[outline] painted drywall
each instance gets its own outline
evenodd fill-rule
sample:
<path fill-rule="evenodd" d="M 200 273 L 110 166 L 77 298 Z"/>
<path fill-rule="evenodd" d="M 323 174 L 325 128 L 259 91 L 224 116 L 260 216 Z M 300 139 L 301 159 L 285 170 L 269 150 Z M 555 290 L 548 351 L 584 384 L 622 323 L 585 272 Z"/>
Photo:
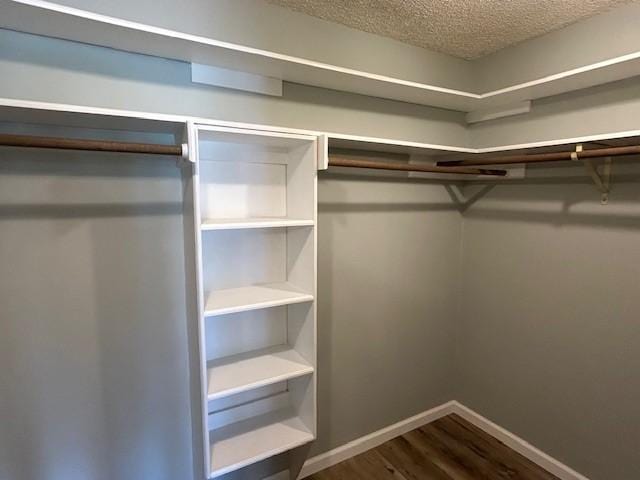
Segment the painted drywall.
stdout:
<path fill-rule="evenodd" d="M 460 296 L 463 300 L 458 322 L 457 351 L 458 377 L 456 399 L 593 480 L 628 480 L 640 477 L 640 421 L 637 414 L 640 401 L 640 349 L 640 334 L 638 282 L 640 275 L 640 199 L 637 173 L 614 178 L 609 206 L 599 205 L 599 195 L 580 169 L 554 173 L 555 168 L 546 168 L 543 174 L 565 177 L 495 187 L 464 213 L 463 255 Z M 623 168 L 616 162 L 614 173 Z"/>

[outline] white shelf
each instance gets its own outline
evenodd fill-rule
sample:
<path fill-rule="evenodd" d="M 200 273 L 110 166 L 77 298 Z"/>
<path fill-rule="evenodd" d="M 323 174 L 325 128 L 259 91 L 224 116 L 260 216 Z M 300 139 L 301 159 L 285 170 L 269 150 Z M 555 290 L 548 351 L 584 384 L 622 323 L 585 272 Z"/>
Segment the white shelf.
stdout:
<path fill-rule="evenodd" d="M 189 61 L 281 79 L 285 81 L 383 98 L 468 112 L 542 98 L 636 76 L 640 65 L 640 51 L 566 70 L 492 91 L 480 93 L 470 92 L 367 72 L 231 43 L 112 17 L 40 0 L 13 0 L 0 3 L 0 28 L 60 38 L 132 52 L 185 61 Z"/>
<path fill-rule="evenodd" d="M 211 477 L 215 478 L 278 454 L 300 446 L 313 440 L 314 436 L 291 408 L 274 412 L 214 430 L 210 432 L 211 448 Z"/>
<path fill-rule="evenodd" d="M 295 219 L 275 217 L 263 217 L 259 218 L 246 218 L 224 219 L 204 219 L 201 226 L 202 231 L 221 230 L 244 229 L 271 228 L 296 227 L 305 226 L 313 226 L 315 221 L 307 219 Z"/>
<path fill-rule="evenodd" d="M 305 293 L 288 283 L 271 283 L 244 287 L 212 291 L 209 295 L 205 308 L 205 316 L 213 316 L 265 308 L 314 301 L 313 295 Z"/>
<path fill-rule="evenodd" d="M 306 375 L 313 373 L 314 368 L 293 349 L 287 345 L 283 345 L 226 357 L 208 362 L 208 400 L 210 401 L 256 388 Z"/>

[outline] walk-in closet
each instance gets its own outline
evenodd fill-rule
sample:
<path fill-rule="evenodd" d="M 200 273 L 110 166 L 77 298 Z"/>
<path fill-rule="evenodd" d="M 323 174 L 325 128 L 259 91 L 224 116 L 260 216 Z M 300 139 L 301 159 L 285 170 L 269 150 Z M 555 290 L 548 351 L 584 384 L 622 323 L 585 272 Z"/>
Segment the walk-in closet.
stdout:
<path fill-rule="evenodd" d="M 509 1 L 165 0 L 1 0 L 0 9 L 0 480 L 634 480 L 640 478 L 640 31 L 640 3 L 636 0 Z"/>

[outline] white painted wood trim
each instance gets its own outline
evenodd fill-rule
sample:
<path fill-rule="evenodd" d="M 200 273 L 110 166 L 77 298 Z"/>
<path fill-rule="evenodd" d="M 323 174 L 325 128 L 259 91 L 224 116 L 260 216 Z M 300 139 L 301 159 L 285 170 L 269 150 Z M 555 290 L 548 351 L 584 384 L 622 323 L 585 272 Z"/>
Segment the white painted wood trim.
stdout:
<path fill-rule="evenodd" d="M 193 164 L 192 177 L 194 229 L 196 276 L 197 319 L 188 319 L 197 322 L 200 375 L 200 401 L 202 420 L 202 441 L 204 468 L 205 477 L 209 479 L 211 466 L 208 423 L 208 411 L 207 407 L 208 387 L 206 348 L 206 332 L 204 312 L 203 272 L 202 267 L 202 243 L 200 226 L 201 222 L 200 201 L 199 159 L 198 136 L 197 126 L 193 122 L 187 121 L 187 130 L 190 160 Z"/>
<path fill-rule="evenodd" d="M 451 401 L 444 404 L 357 439 L 344 445 L 314 457 L 306 461 L 298 478 L 302 479 L 376 447 L 389 440 L 432 422 L 449 414 L 455 413 L 500 441 L 509 447 L 562 480 L 589 480 L 589 479 L 557 460 L 543 452 L 519 437 L 494 423 L 456 401 Z"/>
<path fill-rule="evenodd" d="M 456 401 L 452 401 L 452 406 L 453 412 L 502 442 L 507 446 L 562 480 L 589 480 L 588 478 L 577 472 L 561 462 L 545 453 L 521 438 L 465 406 Z"/>
<path fill-rule="evenodd" d="M 319 455 L 306 461 L 298 478 L 302 479 L 324 469 L 367 451 L 378 446 L 387 441 L 445 416 L 453 412 L 453 402 L 448 402 L 444 404 L 411 417 L 362 437 L 330 451 Z"/>
<path fill-rule="evenodd" d="M 324 170 L 328 169 L 329 155 L 329 139 L 327 134 L 318 135 L 317 142 L 317 170 Z"/>
<path fill-rule="evenodd" d="M 588 135 L 577 137 L 561 138 L 542 141 L 517 144 L 511 144 L 486 147 L 474 149 L 474 153 L 492 153 L 531 148 L 579 143 L 595 142 L 601 140 L 614 139 L 618 139 L 630 137 L 640 136 L 640 130 L 632 130 L 628 131 L 620 131 L 608 133 Z"/>
<path fill-rule="evenodd" d="M 463 146 L 444 145 L 418 142 L 394 139 L 383 138 L 327 132 L 330 145 L 332 139 L 337 140 L 345 140 L 365 144 L 395 146 L 407 147 L 409 149 L 439 150 L 443 151 L 463 153 L 477 153 L 476 149 Z"/>

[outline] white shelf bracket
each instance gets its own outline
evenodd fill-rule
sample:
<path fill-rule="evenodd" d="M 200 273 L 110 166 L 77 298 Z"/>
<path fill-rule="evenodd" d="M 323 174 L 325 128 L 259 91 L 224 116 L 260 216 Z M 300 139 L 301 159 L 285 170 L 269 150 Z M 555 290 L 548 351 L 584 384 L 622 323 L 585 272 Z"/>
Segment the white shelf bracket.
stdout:
<path fill-rule="evenodd" d="M 244 91 L 265 95 L 281 97 L 283 94 L 283 83 L 282 79 L 260 75 L 242 71 L 227 69 L 214 66 L 195 63 L 191 63 L 191 68 L 192 82 L 218 87 Z"/>
<path fill-rule="evenodd" d="M 610 189 L 610 182 L 612 165 L 612 161 L 611 157 L 606 157 L 604 161 L 602 172 L 599 172 L 598 168 L 591 159 L 579 159 L 579 153 L 583 151 L 582 145 L 576 145 L 576 152 L 572 154 L 572 159 L 582 161 L 585 168 L 594 183 L 595 187 L 601 194 L 601 204 L 604 205 L 608 204 Z"/>
<path fill-rule="evenodd" d="M 508 105 L 504 105 L 497 107 L 481 109 L 468 112 L 465 117 L 467 124 L 471 124 L 483 122 L 521 114 L 529 113 L 531 110 L 531 100 L 525 100 Z"/>

